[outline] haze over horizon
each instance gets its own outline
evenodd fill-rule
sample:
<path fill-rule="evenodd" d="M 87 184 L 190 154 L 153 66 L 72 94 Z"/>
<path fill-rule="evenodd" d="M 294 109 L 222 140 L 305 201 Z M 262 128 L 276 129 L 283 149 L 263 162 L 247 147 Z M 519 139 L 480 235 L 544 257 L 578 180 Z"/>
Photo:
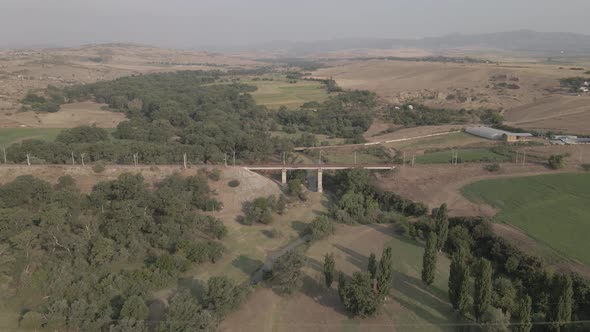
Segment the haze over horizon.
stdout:
<path fill-rule="evenodd" d="M 411 39 L 446 35 L 455 33 L 474 34 L 526 29 L 550 32 L 571 32 L 587 34 L 587 14 L 590 10 L 590 1 L 572 0 L 560 2 L 545 0 L 523 0 L 517 1 L 501 0 L 490 2 L 459 0 L 438 1 L 434 0 L 401 1 L 371 0 L 362 2 L 349 0 L 299 1 L 255 0 L 246 1 L 240 0 L 170 0 L 165 2 L 154 0 L 101 1 L 75 0 L 46 1 L 42 0 L 3 0 L 0 16 L 0 47 L 53 46 L 68 46 L 99 43 L 140 43 L 167 47 L 204 48 L 212 46 L 234 46 L 274 42 L 293 42 L 361 38 L 398 38 Z"/>

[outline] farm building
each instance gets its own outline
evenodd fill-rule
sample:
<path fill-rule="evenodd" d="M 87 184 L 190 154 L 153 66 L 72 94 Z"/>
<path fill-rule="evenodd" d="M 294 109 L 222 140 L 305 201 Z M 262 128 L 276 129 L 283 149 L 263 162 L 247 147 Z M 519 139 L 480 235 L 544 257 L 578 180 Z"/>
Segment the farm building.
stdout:
<path fill-rule="evenodd" d="M 479 126 L 481 127 L 468 127 L 464 130 L 470 134 L 484 138 L 492 140 L 503 140 L 508 142 L 512 142 L 529 139 L 533 135 L 529 133 L 513 133 L 488 127 Z"/>

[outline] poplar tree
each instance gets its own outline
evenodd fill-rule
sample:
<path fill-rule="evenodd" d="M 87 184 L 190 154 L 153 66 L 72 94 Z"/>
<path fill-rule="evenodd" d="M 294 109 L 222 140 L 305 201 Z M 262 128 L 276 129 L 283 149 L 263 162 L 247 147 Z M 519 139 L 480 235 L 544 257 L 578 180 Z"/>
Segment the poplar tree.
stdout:
<path fill-rule="evenodd" d="M 571 278 L 569 275 L 557 274 L 554 275 L 552 283 L 551 310 L 550 314 L 554 329 L 558 331 L 566 323 L 570 322 L 571 320 L 573 304 L 573 283 Z"/>
<path fill-rule="evenodd" d="M 474 298 L 474 311 L 476 319 L 480 319 L 483 314 L 488 308 L 490 306 L 492 293 L 492 267 L 490 262 L 486 259 L 482 259 L 479 263 L 477 274 L 475 279 Z"/>
<path fill-rule="evenodd" d="M 467 311 L 469 292 L 469 270 L 465 260 L 466 256 L 465 249 L 460 248 L 453 256 L 450 268 L 448 287 L 449 299 L 454 309 L 462 313 Z"/>
<path fill-rule="evenodd" d="M 392 251 L 392 247 L 388 247 L 383 250 L 383 253 L 377 269 L 376 275 L 377 285 L 377 290 L 380 297 L 385 297 L 389 292 L 393 278 L 393 270 Z"/>
<path fill-rule="evenodd" d="M 335 266 L 335 262 L 333 253 L 330 253 L 325 255 L 324 264 L 324 271 L 325 283 L 327 288 L 330 288 L 334 280 Z"/>
<path fill-rule="evenodd" d="M 435 227 L 438 240 L 436 247 L 437 251 L 441 251 L 445 244 L 448 236 L 448 227 L 449 225 L 447 204 L 443 203 L 438 210 L 435 217 L 435 223 L 436 223 Z"/>
<path fill-rule="evenodd" d="M 531 318 L 531 314 L 532 308 L 531 310 L 532 303 L 531 298 L 525 294 L 521 294 L 518 302 L 517 309 L 517 315 L 518 319 L 517 321 L 518 325 L 515 327 L 516 332 L 527 332 L 531 331 L 532 327 Z"/>
<path fill-rule="evenodd" d="M 371 277 L 371 279 L 375 279 L 377 270 L 377 262 L 376 257 L 374 253 L 371 253 L 369 258 L 368 265 L 368 271 Z"/>
<path fill-rule="evenodd" d="M 428 238 L 425 248 L 422 265 L 422 280 L 426 285 L 430 285 L 434 282 L 435 274 L 436 263 L 437 253 L 437 235 L 433 232 L 431 232 Z"/>

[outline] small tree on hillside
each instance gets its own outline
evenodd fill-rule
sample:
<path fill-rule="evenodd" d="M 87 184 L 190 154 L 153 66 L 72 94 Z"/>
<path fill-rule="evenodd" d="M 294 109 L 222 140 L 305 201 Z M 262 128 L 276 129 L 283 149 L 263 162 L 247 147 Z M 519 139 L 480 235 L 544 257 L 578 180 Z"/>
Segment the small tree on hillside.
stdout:
<path fill-rule="evenodd" d="M 436 214 L 436 220 L 435 218 L 436 226 L 435 228 L 436 230 L 437 239 L 436 248 L 440 252 L 444 246 L 446 242 L 449 230 L 448 228 L 449 226 L 447 204 L 443 203 L 438 210 Z"/>
<path fill-rule="evenodd" d="M 435 275 L 436 261 L 437 255 L 436 251 L 437 241 L 437 235 L 433 232 L 431 232 L 427 241 L 423 258 L 422 275 L 422 281 L 427 285 L 431 285 L 434 281 Z"/>
<path fill-rule="evenodd" d="M 474 297 L 474 312 L 477 319 L 480 319 L 482 316 L 490 306 L 491 302 L 492 290 L 492 267 L 490 262 L 485 259 L 481 259 L 478 266 L 477 274 L 475 278 Z"/>
<path fill-rule="evenodd" d="M 383 253 L 376 272 L 377 288 L 378 293 L 381 298 L 388 296 L 391 285 L 393 278 L 393 271 L 392 248 L 387 246 L 383 251 Z"/>
<path fill-rule="evenodd" d="M 332 284 L 334 279 L 335 267 L 335 262 L 333 253 L 330 253 L 325 255 L 324 264 L 324 270 L 325 284 L 327 288 L 330 288 Z"/>
<path fill-rule="evenodd" d="M 372 279 L 375 279 L 377 270 L 377 262 L 376 257 L 374 253 L 371 253 L 369 258 L 368 265 L 367 269 Z"/>

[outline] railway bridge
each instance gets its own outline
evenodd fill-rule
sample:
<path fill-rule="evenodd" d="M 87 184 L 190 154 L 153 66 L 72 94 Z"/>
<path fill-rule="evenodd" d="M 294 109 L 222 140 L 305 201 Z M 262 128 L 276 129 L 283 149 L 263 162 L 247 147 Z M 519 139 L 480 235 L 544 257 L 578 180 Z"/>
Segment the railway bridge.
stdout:
<path fill-rule="evenodd" d="M 252 171 L 281 171 L 282 174 L 281 179 L 282 186 L 287 184 L 287 172 L 290 170 L 317 170 L 317 191 L 321 193 L 323 190 L 323 183 L 322 179 L 324 170 L 340 170 L 357 168 L 361 168 L 369 170 L 391 170 L 395 169 L 395 166 L 382 164 L 378 165 L 358 165 L 356 164 L 350 165 L 345 164 L 339 165 L 317 164 L 313 165 L 308 164 L 304 165 L 252 165 L 244 166 L 245 169 Z"/>

